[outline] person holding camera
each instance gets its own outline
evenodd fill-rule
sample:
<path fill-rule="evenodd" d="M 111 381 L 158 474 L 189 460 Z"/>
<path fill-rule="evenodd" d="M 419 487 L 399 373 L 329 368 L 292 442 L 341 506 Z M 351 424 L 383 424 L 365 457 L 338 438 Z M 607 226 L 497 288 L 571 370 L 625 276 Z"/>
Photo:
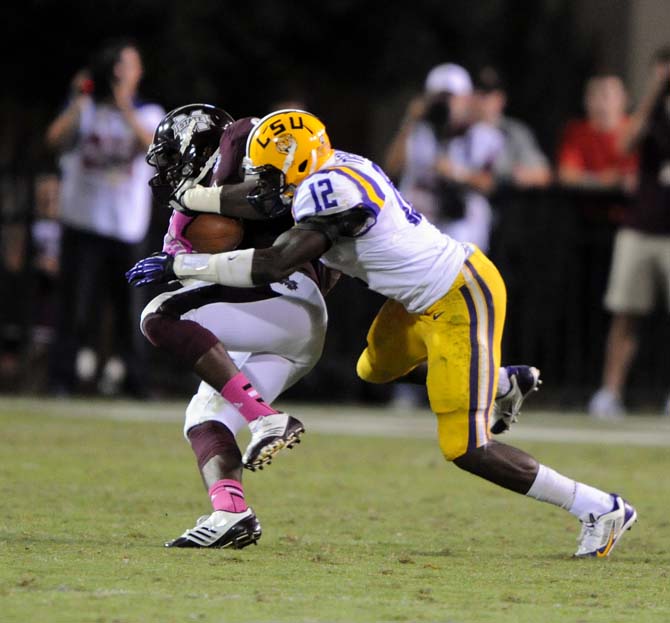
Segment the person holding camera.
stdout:
<path fill-rule="evenodd" d="M 46 137 L 47 145 L 60 153 L 61 181 L 59 217 L 63 228 L 60 264 L 60 284 L 56 340 L 51 353 L 50 382 L 53 393 L 68 394 L 79 389 L 78 381 L 94 382 L 100 372 L 103 392 L 112 393 L 123 386 L 130 393 L 140 392 L 143 385 L 139 368 L 142 358 L 142 338 L 133 326 L 142 304 L 125 284 L 124 273 L 141 254 L 140 244 L 147 234 L 151 217 L 150 169 L 143 159 L 152 140 L 153 130 L 165 113 L 159 105 L 140 102 L 137 98 L 138 86 L 143 74 L 142 60 L 137 46 L 127 39 L 108 42 L 95 54 L 89 67 L 75 75 L 69 103 L 48 127 Z M 104 369 L 96 363 L 107 305 L 111 311 L 115 338 L 107 348 L 110 356 Z"/>
<path fill-rule="evenodd" d="M 400 190 L 415 208 L 422 213 L 442 231 L 461 241 L 473 242 L 485 252 L 488 250 L 492 217 L 491 208 L 487 196 L 493 190 L 494 180 L 491 168 L 496 157 L 502 148 L 504 139 L 500 131 L 488 123 L 476 120 L 476 112 L 473 106 L 473 86 L 469 73 L 461 66 L 451 63 L 444 63 L 433 68 L 427 75 L 424 93 L 411 101 L 404 120 L 387 152 L 385 163 L 387 171 L 400 180 Z"/>
<path fill-rule="evenodd" d="M 443 232 L 460 241 L 474 243 L 485 252 L 488 248 L 492 217 L 487 195 L 493 188 L 494 182 L 491 165 L 503 144 L 502 134 L 489 124 L 476 121 L 472 80 L 466 69 L 453 63 L 443 63 L 431 69 L 426 78 L 424 92 L 410 101 L 404 118 L 386 154 L 385 168 L 389 175 L 399 181 L 399 190 L 416 210 L 424 215 Z M 399 408 L 415 406 L 425 400 L 425 393 L 420 386 L 396 382 L 392 390 L 392 403 Z"/>
<path fill-rule="evenodd" d="M 591 416 L 606 419 L 621 417 L 625 412 L 623 404 L 623 390 L 637 350 L 639 320 L 653 310 L 657 293 L 657 281 L 662 284 L 670 310 L 670 46 L 657 51 L 653 56 L 651 74 L 641 101 L 621 135 L 620 148 L 626 154 L 637 148 L 639 153 L 639 186 L 634 203 L 624 216 L 623 225 L 616 234 L 609 279 L 604 305 L 612 315 L 606 347 L 602 386 L 594 395 L 588 405 Z"/>

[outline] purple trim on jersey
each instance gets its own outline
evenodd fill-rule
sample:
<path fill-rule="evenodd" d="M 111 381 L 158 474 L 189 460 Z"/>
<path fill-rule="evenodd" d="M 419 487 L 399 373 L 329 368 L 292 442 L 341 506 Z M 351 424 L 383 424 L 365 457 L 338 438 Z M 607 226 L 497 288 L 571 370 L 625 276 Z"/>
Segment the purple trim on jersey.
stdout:
<path fill-rule="evenodd" d="M 497 370 L 494 370 L 493 345 L 495 320 L 493 298 L 491 292 L 486 283 L 477 270 L 469 260 L 465 260 L 465 264 L 473 274 L 484 295 L 487 307 L 487 313 L 488 321 L 487 332 L 488 342 L 487 346 L 489 369 L 489 388 L 487 398 L 487 405 L 491 405 L 493 398 L 493 388 L 497 386 L 497 382 L 494 378 L 494 374 L 497 374 Z M 490 428 L 488 423 L 490 409 L 487 409 L 486 418 L 486 429 Z"/>
<path fill-rule="evenodd" d="M 380 209 L 373 201 L 361 183 L 349 174 L 346 172 L 339 169 L 330 169 L 327 171 L 339 174 L 355 184 L 364 199 L 362 204 L 369 208 L 373 210 L 376 217 L 379 213 Z"/>
<path fill-rule="evenodd" d="M 399 191 L 380 166 L 373 162 L 372 165 L 376 172 L 384 178 L 391 188 L 398 203 L 410 223 L 416 226 L 423 220 L 421 213 L 417 212 L 409 202 L 401 195 Z"/>
<path fill-rule="evenodd" d="M 383 192 L 381 188 L 374 179 L 363 172 L 359 169 L 355 167 L 349 167 L 356 171 L 356 173 L 366 180 L 374 189 L 380 199 L 385 200 L 386 196 L 384 192 Z M 341 166 L 347 166 L 346 164 Z"/>
<path fill-rule="evenodd" d="M 351 237 L 357 238 L 365 234 L 371 230 L 377 223 L 377 213 L 374 212 L 374 209 L 376 206 L 363 203 L 356 207 L 363 206 L 371 210 L 370 218 L 375 219 L 361 230 Z"/>
<path fill-rule="evenodd" d="M 469 398 L 468 421 L 468 440 L 467 451 L 474 450 L 477 446 L 476 416 L 478 411 L 479 365 L 479 346 L 477 336 L 477 329 L 478 321 L 474 302 L 467 286 L 462 286 L 460 290 L 468 309 L 469 316 L 471 357 L 470 362 L 469 388 L 470 392 Z"/>

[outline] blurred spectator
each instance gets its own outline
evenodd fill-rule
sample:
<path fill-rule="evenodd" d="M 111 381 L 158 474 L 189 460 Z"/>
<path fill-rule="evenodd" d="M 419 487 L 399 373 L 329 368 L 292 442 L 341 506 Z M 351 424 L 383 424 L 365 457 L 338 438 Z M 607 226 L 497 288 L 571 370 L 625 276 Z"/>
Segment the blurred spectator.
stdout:
<path fill-rule="evenodd" d="M 494 67 L 486 66 L 479 72 L 475 90 L 480 119 L 485 122 L 499 129 L 504 138 L 503 146 L 493 162 L 492 169 L 497 188 L 511 186 L 519 188 L 542 187 L 548 185 L 551 180 L 551 170 L 548 160 L 540 148 L 531 129 L 520 120 L 509 117 L 504 114 L 507 103 L 507 92 L 499 73 Z"/>
<path fill-rule="evenodd" d="M 50 171 L 36 175 L 34 186 L 34 217 L 29 230 L 31 247 L 29 271 L 30 305 L 29 331 L 24 365 L 29 374 L 24 374 L 22 388 L 32 393 L 43 391 L 48 383 L 48 353 L 55 337 L 55 305 L 57 298 L 61 229 L 58 217 L 59 178 L 54 172 Z"/>
<path fill-rule="evenodd" d="M 622 150 L 629 155 L 639 146 L 640 159 L 638 195 L 631 210 L 626 214 L 624 222 L 616 237 L 608 286 L 604 306 L 613 314 L 606 347 L 602 386 L 591 399 L 589 409 L 593 416 L 604 418 L 618 417 L 624 414 L 623 392 L 628 374 L 637 349 L 638 322 L 641 317 L 649 314 L 655 303 L 657 286 L 662 285 L 670 309 L 670 47 L 658 51 L 653 58 L 651 75 L 639 106 L 621 132 L 619 139 Z M 617 178 L 612 172 L 610 182 L 616 182 Z"/>
<path fill-rule="evenodd" d="M 0 242 L 2 246 L 0 253 L 0 297 L 5 303 L 0 311 L 0 390 L 17 390 L 20 381 L 22 344 L 25 340 L 26 325 L 25 320 L 26 303 L 25 298 L 25 281 L 24 276 L 26 237 L 24 222 L 11 221 L 3 224 L 0 230 Z"/>
<path fill-rule="evenodd" d="M 503 137 L 499 130 L 487 123 L 477 121 L 473 104 L 473 88 L 469 73 L 459 65 L 447 63 L 434 67 L 426 78 L 424 94 L 413 99 L 410 103 L 403 122 L 387 152 L 384 166 L 391 175 L 400 179 L 400 190 L 416 209 L 424 214 L 440 229 L 458 240 L 474 242 L 484 251 L 488 250 L 492 217 L 490 205 L 486 196 L 494 188 L 492 165 L 503 144 Z"/>
<path fill-rule="evenodd" d="M 106 392 L 113 393 L 124 379 L 127 392 L 140 393 L 143 387 L 140 369 L 143 358 L 142 343 L 137 327 L 142 301 L 133 301 L 123 273 L 143 254 L 138 247 L 148 231 L 151 211 L 151 197 L 148 185 L 150 169 L 143 160 L 156 126 L 165 113 L 159 105 L 139 102 L 136 92 L 144 69 L 137 46 L 128 41 L 115 41 L 104 45 L 94 57 L 88 71 L 80 71 L 73 80 L 70 102 L 47 129 L 47 144 L 61 152 L 60 219 L 63 227 L 60 263 L 60 284 L 56 340 L 51 356 L 51 381 L 53 391 L 66 394 L 78 389 L 76 380 L 94 382 L 98 376 Z M 110 356 L 104 367 L 99 365 L 101 331 L 107 309 L 111 310 L 115 339 L 108 347 Z"/>
<path fill-rule="evenodd" d="M 502 133 L 490 124 L 477 120 L 471 77 L 463 67 L 449 62 L 433 67 L 427 75 L 423 94 L 416 97 L 410 102 L 403 121 L 387 151 L 385 162 L 386 171 L 393 177 L 400 179 L 400 190 L 405 198 L 442 231 L 458 240 L 473 242 L 485 252 L 488 250 L 492 218 L 491 208 L 486 195 L 492 191 L 494 182 L 491 166 L 503 143 Z M 416 404 L 425 397 L 425 388 L 417 385 L 394 384 L 393 389 L 393 401 L 396 406 L 405 408 Z"/>
<path fill-rule="evenodd" d="M 559 149 L 558 160 L 558 179 L 563 186 L 584 190 L 633 192 L 636 182 L 637 160 L 635 153 L 624 153 L 621 148 L 621 138 L 629 123 L 626 113 L 627 99 L 625 88 L 620 78 L 613 75 L 598 75 L 591 78 L 586 85 L 584 100 L 586 119 L 572 120 L 566 125 Z"/>

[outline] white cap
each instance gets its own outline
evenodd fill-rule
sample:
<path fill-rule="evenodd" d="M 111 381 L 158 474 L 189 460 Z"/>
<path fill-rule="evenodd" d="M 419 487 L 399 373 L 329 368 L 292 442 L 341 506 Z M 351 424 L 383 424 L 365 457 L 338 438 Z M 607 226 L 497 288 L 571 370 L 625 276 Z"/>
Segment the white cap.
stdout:
<path fill-rule="evenodd" d="M 428 73 L 425 84 L 425 91 L 429 94 L 445 92 L 456 95 L 465 95 L 473 93 L 473 85 L 468 71 L 460 65 L 449 63 L 437 65 Z"/>

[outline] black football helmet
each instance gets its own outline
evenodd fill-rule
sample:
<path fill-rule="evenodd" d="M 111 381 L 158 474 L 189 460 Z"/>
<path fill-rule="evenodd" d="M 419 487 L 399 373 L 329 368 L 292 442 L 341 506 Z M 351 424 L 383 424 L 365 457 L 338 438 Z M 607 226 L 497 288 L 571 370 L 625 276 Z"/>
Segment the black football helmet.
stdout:
<path fill-rule="evenodd" d="M 203 185 L 209 185 L 218 154 L 220 137 L 227 126 L 235 120 L 222 109 L 206 104 L 190 104 L 172 110 L 161 121 L 154 134 L 153 140 L 146 157 L 147 163 L 156 169 L 157 173 L 149 181 L 154 197 L 160 204 L 168 205 L 184 182 L 190 180 Z"/>

